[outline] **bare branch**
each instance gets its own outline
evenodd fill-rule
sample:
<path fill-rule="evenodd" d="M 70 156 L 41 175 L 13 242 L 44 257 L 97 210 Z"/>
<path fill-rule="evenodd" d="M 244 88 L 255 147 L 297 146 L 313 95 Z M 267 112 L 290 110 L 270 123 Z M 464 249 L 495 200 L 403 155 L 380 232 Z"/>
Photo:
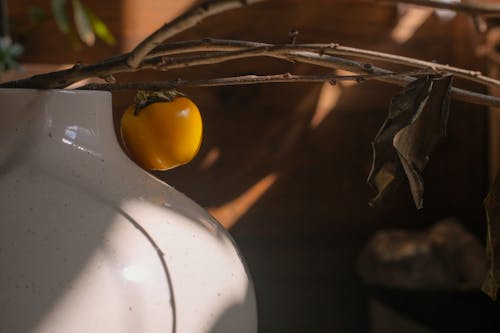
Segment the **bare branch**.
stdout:
<path fill-rule="evenodd" d="M 234 85 L 241 85 L 288 82 L 305 83 L 319 83 L 328 82 L 331 84 L 335 84 L 340 81 L 351 81 L 362 82 L 368 80 L 378 79 L 382 77 L 393 77 L 413 75 L 431 75 L 436 73 L 429 71 L 415 71 L 403 73 L 396 73 L 392 72 L 384 74 L 348 75 L 323 74 L 319 75 L 294 75 L 289 73 L 272 75 L 250 75 L 231 77 L 209 79 L 191 80 L 186 80 L 178 79 L 170 81 L 150 82 L 112 83 L 93 83 L 77 88 L 84 90 L 153 90 L 172 89 L 182 87 L 212 87 Z"/>
<path fill-rule="evenodd" d="M 231 52 L 215 54 L 204 53 L 197 56 L 172 58 L 162 58 L 160 62 L 163 63 L 158 69 L 167 70 L 165 69 L 184 67 L 191 65 L 213 64 L 218 62 L 242 58 L 260 56 L 270 56 L 274 54 L 280 54 L 289 53 L 289 51 L 303 51 L 321 54 L 352 56 L 373 60 L 383 61 L 407 66 L 444 72 L 492 87 L 500 87 L 500 81 L 483 75 L 482 72 L 463 69 L 451 66 L 423 60 L 375 51 L 344 46 L 332 43 L 328 44 L 297 44 L 275 45 L 258 43 L 237 41 L 208 39 L 192 41 L 190 47 L 196 51 L 205 50 L 219 50 L 223 49 L 228 51 L 232 48 L 235 52 Z M 157 48 L 152 52 L 151 56 L 174 54 L 190 52 L 189 43 L 175 43 L 178 48 L 165 46 Z M 148 66 L 147 60 L 144 66 Z"/>
<path fill-rule="evenodd" d="M 365 64 L 345 59 L 325 55 L 321 56 L 317 55 L 313 55 L 295 54 L 292 59 L 325 67 L 338 68 L 357 73 L 361 73 L 369 71 L 375 74 L 381 74 L 388 73 L 389 71 L 372 65 L 368 70 Z M 487 106 L 500 107 L 500 98 L 470 91 L 454 87 L 451 87 L 451 97 L 454 99 L 469 103 Z M 377 80 L 388 83 L 404 87 L 416 79 L 410 76 L 405 77 L 383 77 L 377 78 Z"/>
<path fill-rule="evenodd" d="M 159 29 L 145 39 L 128 55 L 126 63 L 130 68 L 137 68 L 148 53 L 158 45 L 162 43 L 169 38 L 196 25 L 206 18 L 229 10 L 251 5 L 266 0 L 214 0 L 212 1 L 207 1 L 173 20 L 165 24 Z"/>
<path fill-rule="evenodd" d="M 447 73 L 489 86 L 496 87 L 500 87 L 500 81 L 483 75 L 481 72 L 477 71 L 467 70 L 447 65 L 440 64 L 436 62 L 431 62 L 403 56 L 391 54 L 369 50 L 350 47 L 333 44 L 304 44 L 291 46 L 291 48 L 297 47 L 298 49 L 311 52 L 324 50 L 325 54 L 354 56 L 366 59 L 376 60 L 424 69 L 430 69 Z"/>
<path fill-rule="evenodd" d="M 292 52 L 285 54 L 278 53 L 267 55 L 278 58 L 307 63 L 329 68 L 336 68 L 358 73 L 388 74 L 390 71 L 368 64 L 331 56 L 327 55 L 321 55 L 309 52 Z M 187 53 L 191 48 L 199 51 L 226 50 L 239 50 L 246 46 L 252 49 L 249 53 L 255 55 L 258 48 L 271 47 L 271 44 L 226 40 L 204 39 L 202 40 L 178 42 L 160 46 L 156 49 L 157 54 L 170 54 Z M 451 91 L 452 98 L 470 103 L 489 106 L 500 107 L 500 98 L 473 92 L 459 88 L 453 87 Z M 241 56 L 241 53 L 231 54 L 223 54 L 219 53 L 212 59 L 192 58 L 193 62 L 199 64 L 204 62 L 209 63 L 215 63 L 215 59 L 222 61 L 232 60 Z M 400 86 L 405 86 L 416 78 L 410 77 L 386 77 L 382 76 L 375 79 Z M 173 61 L 171 67 L 182 67 L 180 63 L 174 66 Z M 440 65 L 446 68 L 446 65 Z"/>
<path fill-rule="evenodd" d="M 28 79 L 0 84 L 0 87 L 49 88 L 60 88 L 89 77 L 104 77 L 121 72 L 134 71 L 149 68 L 163 70 L 213 64 L 236 59 L 265 56 L 308 63 L 308 56 L 330 54 L 351 56 L 400 64 L 413 67 L 448 73 L 476 82 L 493 87 L 500 87 L 500 81 L 483 75 L 477 71 L 467 70 L 447 65 L 380 52 L 331 44 L 311 44 L 277 45 L 243 41 L 208 39 L 197 40 L 171 43 L 159 46 L 152 51 L 144 62 L 137 69 L 129 68 L 125 62 L 127 55 L 118 56 L 93 65 L 81 66 L 76 66 L 70 69 L 35 76 Z M 193 52 L 203 52 L 199 54 L 188 56 L 169 57 L 167 56 Z M 345 63 L 343 59 L 336 58 L 329 58 L 333 62 Z M 362 73 L 366 72 L 366 64 L 361 64 Z M 301 51 L 299 58 L 295 57 Z M 324 62 L 317 65 L 324 66 Z M 217 54 L 211 51 L 219 51 Z M 360 67 L 358 63 L 355 67 Z M 346 69 L 341 66 L 337 67 Z"/>
<path fill-rule="evenodd" d="M 91 65 L 76 65 L 71 68 L 42 74 L 35 75 L 31 77 L 23 79 L 0 83 L 0 88 L 20 88 L 43 89 L 59 89 L 64 88 L 76 82 L 89 78 L 104 78 L 117 73 L 135 71 L 126 65 L 126 54 L 107 59 Z"/>
<path fill-rule="evenodd" d="M 199 40 L 171 43 L 159 46 L 148 57 L 157 56 L 145 60 L 138 68 L 134 69 L 126 65 L 127 54 L 106 60 L 97 64 L 85 66 L 76 66 L 71 69 L 35 76 L 29 79 L 4 83 L 0 87 L 7 88 L 19 87 L 26 88 L 60 88 L 85 78 L 94 77 L 103 77 L 121 72 L 134 71 L 150 68 L 164 70 L 201 65 L 213 64 L 237 59 L 261 56 L 272 57 L 288 61 L 307 63 L 327 68 L 342 69 L 359 74 L 374 74 L 378 75 L 375 79 L 392 84 L 405 86 L 416 78 L 409 76 L 387 76 L 393 72 L 369 64 L 333 56 L 327 53 L 339 52 L 371 58 L 384 59 L 414 67 L 421 67 L 425 70 L 444 73 L 451 73 L 492 86 L 499 86 L 498 81 L 481 75 L 476 72 L 410 58 L 406 58 L 372 51 L 343 47 L 333 44 L 293 45 L 278 45 L 241 41 L 204 39 Z M 476 104 L 500 107 L 500 98 L 490 96 L 452 87 L 452 98 Z M 194 55 L 184 55 L 192 52 L 202 52 Z M 177 57 L 168 56 L 177 54 Z"/>
<path fill-rule="evenodd" d="M 386 3 L 395 3 L 393 4 L 402 3 L 411 4 L 419 6 L 434 8 L 439 9 L 445 9 L 460 12 L 474 16 L 480 15 L 483 16 L 491 16 L 500 17 L 500 5 L 491 3 L 469 2 L 448 2 L 437 0 L 364 0 L 365 2 Z"/>

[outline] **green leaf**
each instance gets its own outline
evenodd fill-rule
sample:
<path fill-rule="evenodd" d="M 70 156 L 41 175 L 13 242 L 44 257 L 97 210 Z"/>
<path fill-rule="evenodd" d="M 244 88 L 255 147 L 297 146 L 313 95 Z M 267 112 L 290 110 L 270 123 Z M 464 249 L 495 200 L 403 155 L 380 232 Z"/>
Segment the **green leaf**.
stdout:
<path fill-rule="evenodd" d="M 99 38 L 109 45 L 114 45 L 116 42 L 116 40 L 112 33 L 109 30 L 106 24 L 89 9 L 90 8 L 85 7 L 86 12 L 89 19 L 94 32 Z"/>
<path fill-rule="evenodd" d="M 21 68 L 16 59 L 22 54 L 23 50 L 22 46 L 17 43 L 13 43 L 9 37 L 0 37 L 0 72 L 6 71 L 10 69 L 16 69 Z"/>
<path fill-rule="evenodd" d="M 59 29 L 62 33 L 66 34 L 70 32 L 70 26 L 66 8 L 66 0 L 51 0 L 52 11 L 57 25 Z"/>
<path fill-rule="evenodd" d="M 488 270 L 487 275 L 483 283 L 482 288 L 483 292 L 487 294 L 491 299 L 496 300 L 500 282 L 500 169 L 498 169 L 494 183 L 484 202 L 487 220 L 487 236 L 486 243 L 487 265 Z"/>
<path fill-rule="evenodd" d="M 10 54 L 12 58 L 16 58 L 22 55 L 24 49 L 23 48 L 21 44 L 17 43 L 13 43 L 10 48 Z"/>
<path fill-rule="evenodd" d="M 70 42 L 73 49 L 77 51 L 81 50 L 82 48 L 82 44 L 77 33 L 73 30 L 75 29 L 71 29 L 68 35 L 68 38 Z"/>
<path fill-rule="evenodd" d="M 88 46 L 92 46 L 95 42 L 95 35 L 91 25 L 90 20 L 88 16 L 86 11 L 79 0 L 72 0 L 73 8 L 73 13 L 76 29 L 81 40 Z"/>
<path fill-rule="evenodd" d="M 47 16 L 44 10 L 38 6 L 34 5 L 31 5 L 28 9 L 28 16 L 30 20 L 33 25 L 37 26 L 47 19 Z"/>

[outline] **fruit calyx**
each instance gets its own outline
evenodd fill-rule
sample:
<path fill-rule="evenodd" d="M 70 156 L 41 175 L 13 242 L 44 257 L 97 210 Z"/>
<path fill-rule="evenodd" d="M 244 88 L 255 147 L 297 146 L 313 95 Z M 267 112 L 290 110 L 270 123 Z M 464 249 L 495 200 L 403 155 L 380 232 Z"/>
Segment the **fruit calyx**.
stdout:
<path fill-rule="evenodd" d="M 145 108 L 149 105 L 154 103 L 163 102 L 171 102 L 177 97 L 185 96 L 184 94 L 174 89 L 170 90 L 164 91 L 145 91 L 141 90 L 136 94 L 135 101 L 135 106 L 134 115 L 138 115 L 141 110 Z"/>

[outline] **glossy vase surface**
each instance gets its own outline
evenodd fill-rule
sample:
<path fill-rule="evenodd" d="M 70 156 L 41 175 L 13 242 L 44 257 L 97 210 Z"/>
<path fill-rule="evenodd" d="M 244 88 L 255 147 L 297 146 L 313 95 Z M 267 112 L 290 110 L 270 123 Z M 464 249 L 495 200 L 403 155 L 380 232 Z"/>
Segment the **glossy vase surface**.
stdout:
<path fill-rule="evenodd" d="M 44 91 L 3 88 L 0 92 L 0 326 L 0 332 L 73 333 L 176 332 L 180 333 L 229 332 L 257 332 L 256 302 L 252 284 L 242 258 L 228 233 L 204 210 L 181 193 L 142 170 L 122 152 L 114 132 L 110 93 L 104 92 L 54 90 Z"/>

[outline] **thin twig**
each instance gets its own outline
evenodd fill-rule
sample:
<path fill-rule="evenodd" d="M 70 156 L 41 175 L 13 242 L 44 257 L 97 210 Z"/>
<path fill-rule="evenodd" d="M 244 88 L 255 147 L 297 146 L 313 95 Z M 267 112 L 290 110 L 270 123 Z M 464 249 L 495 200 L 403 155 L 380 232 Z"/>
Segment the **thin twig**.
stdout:
<path fill-rule="evenodd" d="M 159 46 L 153 50 L 142 65 L 135 69 L 129 68 L 125 62 L 127 55 L 112 58 L 97 64 L 84 66 L 76 66 L 70 69 L 34 76 L 28 79 L 4 83 L 0 87 L 51 88 L 60 88 L 85 78 L 92 77 L 103 77 L 117 73 L 151 68 L 163 70 L 218 63 L 226 61 L 250 57 L 265 56 L 287 59 L 297 51 L 324 54 L 346 55 L 387 62 L 448 73 L 476 82 L 493 87 L 500 87 L 500 81 L 483 75 L 479 72 L 422 60 L 380 52 L 331 44 L 310 44 L 278 45 L 241 41 L 213 39 L 202 39 L 190 41 L 178 42 Z M 166 57 L 170 55 L 174 55 L 182 53 L 200 52 L 204 52 L 194 56 Z M 307 62 L 305 57 L 301 57 L 301 62 Z M 219 53 L 213 53 L 208 51 L 224 51 Z"/>
<path fill-rule="evenodd" d="M 460 12 L 474 16 L 480 15 L 483 16 L 500 16 L 500 5 L 491 3 L 469 2 L 448 2 L 437 0 L 364 0 L 365 2 L 386 3 L 403 3 L 426 7 L 451 10 L 456 12 Z"/>
<path fill-rule="evenodd" d="M 266 0 L 214 0 L 212 1 L 207 1 L 164 25 L 145 39 L 128 55 L 126 63 L 130 68 L 137 68 L 148 53 L 158 45 L 162 43 L 169 38 L 196 25 L 206 18 L 229 10 L 251 5 Z"/>
<path fill-rule="evenodd" d="M 127 66 L 126 61 L 126 56 L 129 54 L 124 54 L 89 65 L 76 65 L 71 68 L 35 75 L 28 78 L 1 83 L 0 88 L 19 88 L 42 89 L 62 89 L 76 82 L 89 78 L 103 78 L 115 74 L 125 72 L 136 71 Z"/>
<path fill-rule="evenodd" d="M 382 74 L 390 72 L 390 71 L 374 66 L 367 68 L 366 65 L 358 62 L 326 55 L 321 56 L 317 55 L 303 54 L 297 53 L 292 58 L 297 61 L 305 62 L 324 67 L 337 68 L 349 71 L 355 73 L 365 73 L 369 71 L 374 74 Z M 451 97 L 454 99 L 469 103 L 493 107 L 500 107 L 500 98 L 492 96 L 474 92 L 468 90 L 452 87 L 450 93 Z M 377 78 L 377 80 L 388 83 L 404 87 L 416 79 L 410 76 L 402 77 L 382 77 Z"/>
<path fill-rule="evenodd" d="M 266 0 L 214 0 L 205 2 L 166 24 L 149 36 L 135 48 L 132 52 L 91 65 L 85 66 L 76 66 L 71 69 L 34 76 L 30 78 L 1 84 L 0 87 L 38 88 L 42 89 L 63 88 L 77 81 L 91 77 L 103 77 L 122 72 L 140 70 L 142 61 L 146 57 L 150 57 L 149 53 L 165 40 L 193 26 L 208 17 L 231 9 L 238 8 Z M 492 86 L 498 86 L 498 81 L 488 78 L 477 72 L 465 70 L 445 65 L 436 64 L 415 59 L 366 50 L 338 46 L 329 48 L 329 54 L 362 56 L 366 58 L 395 62 L 422 68 L 438 68 L 444 72 L 450 73 Z M 429 7 L 451 9 L 478 14 L 490 15 L 500 12 L 499 5 L 486 4 L 454 3 L 446 3 L 442 1 L 430 0 L 384 0 L 388 2 L 403 2 L 417 4 Z M 321 45 L 310 45 L 311 48 L 322 47 Z M 297 51 L 299 46 L 295 45 Z M 153 50 L 153 54 L 158 53 Z"/>
<path fill-rule="evenodd" d="M 447 73 L 489 86 L 496 87 L 500 87 L 500 81 L 486 76 L 479 71 L 468 70 L 448 65 L 397 55 L 369 50 L 344 46 L 333 44 L 304 44 L 300 45 L 289 46 L 292 48 L 296 48 L 305 51 L 311 51 L 311 52 L 324 50 L 325 54 L 355 56 L 367 59 L 383 61 L 391 63 L 425 69 L 430 69 Z"/>
<path fill-rule="evenodd" d="M 126 65 L 127 55 L 112 58 L 96 64 L 87 66 L 76 66 L 71 69 L 40 75 L 27 79 L 0 84 L 1 88 L 59 88 L 88 77 L 101 77 L 127 71 L 135 71 L 148 68 L 164 69 L 179 68 L 205 64 L 211 64 L 253 56 L 266 56 L 291 61 L 313 64 L 322 67 L 347 70 L 359 74 L 383 74 L 377 80 L 401 86 L 405 86 L 416 78 L 412 77 L 389 77 L 383 76 L 392 72 L 385 69 L 368 64 L 329 55 L 321 48 L 315 52 L 301 51 L 297 45 L 290 45 L 286 47 L 260 43 L 239 41 L 202 39 L 194 41 L 172 43 L 156 48 L 153 54 L 170 54 L 187 53 L 193 50 L 202 51 L 202 54 L 187 56 L 172 57 L 164 56 L 148 59 L 138 69 L 132 69 Z M 451 94 L 453 98 L 471 103 L 496 107 L 500 107 L 500 98 L 490 96 L 452 87 Z M 443 73 L 447 73 L 448 66 L 431 63 L 433 67 L 425 69 L 435 70 L 438 66 Z M 225 50 L 220 52 L 210 52 L 213 50 Z M 472 75 L 469 79 L 477 78 Z"/>
<path fill-rule="evenodd" d="M 147 37 L 130 52 L 115 57 L 109 58 L 91 65 L 75 66 L 70 69 L 52 72 L 33 76 L 29 78 L 4 83 L 0 84 L 0 88 L 18 88 L 51 89 L 64 88 L 78 81 L 92 77 L 107 77 L 110 75 L 123 72 L 129 72 L 137 70 L 145 57 L 153 49 L 169 38 L 196 25 L 206 18 L 229 10 L 252 5 L 259 2 L 268 1 L 266 0 L 205 0 L 202 4 L 190 10 L 172 21 L 167 23 Z"/>
<path fill-rule="evenodd" d="M 191 41 L 191 47 L 198 52 L 202 47 L 207 51 L 213 46 L 211 50 L 224 48 L 228 52 L 215 54 L 205 53 L 193 56 L 170 58 L 166 58 L 165 55 L 179 53 L 191 52 L 188 42 L 174 44 L 180 48 L 179 50 L 174 47 L 160 47 L 154 50 L 149 57 L 155 55 L 164 57 L 151 60 L 145 62 L 145 66 L 151 65 L 161 70 L 198 65 L 204 65 L 216 63 L 224 61 L 257 56 L 269 56 L 273 54 L 282 54 L 291 51 L 303 51 L 324 54 L 351 56 L 367 59 L 383 61 L 407 66 L 444 72 L 492 87 L 500 87 L 500 81 L 483 75 L 482 72 L 463 69 L 448 65 L 402 56 L 369 50 L 344 46 L 332 43 L 328 44 L 288 44 L 282 45 L 262 44 L 253 42 L 233 41 L 230 40 L 204 39 L 203 40 Z M 228 51 L 232 45 L 234 48 L 234 52 Z"/>
<path fill-rule="evenodd" d="M 67 70 L 38 75 L 27 79 L 0 84 L 1 88 L 63 88 L 77 81 L 92 77 L 107 77 L 113 74 L 147 68 L 166 69 L 214 63 L 253 56 L 265 56 L 294 61 L 314 64 L 329 68 L 340 68 L 350 70 L 358 74 L 369 73 L 380 75 L 391 72 L 384 69 L 354 61 L 331 56 L 332 55 L 346 55 L 386 61 L 445 73 L 449 73 L 491 86 L 497 87 L 500 85 L 498 81 L 484 76 L 478 72 L 465 70 L 458 68 L 384 53 L 341 46 L 335 44 L 285 45 L 273 45 L 244 42 L 237 45 L 216 45 L 203 41 L 191 50 L 184 49 L 188 52 L 192 52 L 196 49 L 226 47 L 226 53 L 210 53 L 188 57 L 169 58 L 164 56 L 150 59 L 161 54 L 159 45 L 169 38 L 197 24 L 206 18 L 229 10 L 254 4 L 266 0 L 208 0 L 163 26 L 140 43 L 132 52 L 88 66 L 80 65 Z M 497 5 L 475 4 L 451 4 L 435 0 L 401 0 L 400 2 L 411 3 L 436 8 L 449 9 L 471 13 L 475 15 L 496 15 L 500 10 Z M 453 88 L 452 97 L 462 100 L 490 106 L 500 106 L 500 99 L 486 95 L 474 93 L 469 91 Z M 400 85 L 405 85 L 412 81 L 414 77 L 392 77 L 383 75 L 376 78 L 382 81 Z M 384 0 L 389 3 L 396 0 Z M 175 47 L 169 51 L 175 52 Z M 149 58 L 144 62 L 145 57 Z"/>
<path fill-rule="evenodd" d="M 293 52 L 286 54 L 277 54 L 269 55 L 277 58 L 312 64 L 323 67 L 341 69 L 360 74 L 364 73 L 383 74 L 388 74 L 390 71 L 368 64 L 355 61 L 327 55 L 321 55 L 309 52 Z M 193 42 L 192 47 L 199 50 L 237 50 L 244 47 L 247 42 L 226 40 L 203 39 L 195 41 L 173 43 L 169 46 L 162 46 L 158 47 L 158 54 L 168 54 L 168 52 L 178 53 L 176 52 L 186 53 L 191 46 L 186 45 Z M 500 107 L 500 98 L 453 87 L 451 90 L 451 97 L 458 100 L 469 103 L 488 106 Z M 416 78 L 410 77 L 386 77 L 382 76 L 375 79 L 384 82 L 401 86 L 405 86 Z M 248 47 L 255 48 L 272 45 L 262 43 L 248 42 Z M 219 60 L 228 60 L 232 58 L 225 58 L 219 54 L 215 58 L 219 57 Z M 207 60 L 206 61 L 213 62 L 213 60 Z M 236 53 L 235 57 L 239 56 Z"/>
<path fill-rule="evenodd" d="M 153 90 L 172 89 L 182 87 L 212 87 L 234 85 L 241 85 L 290 82 L 303 83 L 317 83 L 328 82 L 331 84 L 335 84 L 340 81 L 352 81 L 361 82 L 376 79 L 383 77 L 392 77 L 414 75 L 431 75 L 436 73 L 429 71 L 420 71 L 414 71 L 402 73 L 373 74 L 359 75 L 339 75 L 331 74 L 309 75 L 294 75 L 289 73 L 272 75 L 250 75 L 209 79 L 189 80 L 178 79 L 169 81 L 151 82 L 112 83 L 90 83 L 77 89 L 86 90 L 106 90 L 110 91 L 119 90 Z"/>

